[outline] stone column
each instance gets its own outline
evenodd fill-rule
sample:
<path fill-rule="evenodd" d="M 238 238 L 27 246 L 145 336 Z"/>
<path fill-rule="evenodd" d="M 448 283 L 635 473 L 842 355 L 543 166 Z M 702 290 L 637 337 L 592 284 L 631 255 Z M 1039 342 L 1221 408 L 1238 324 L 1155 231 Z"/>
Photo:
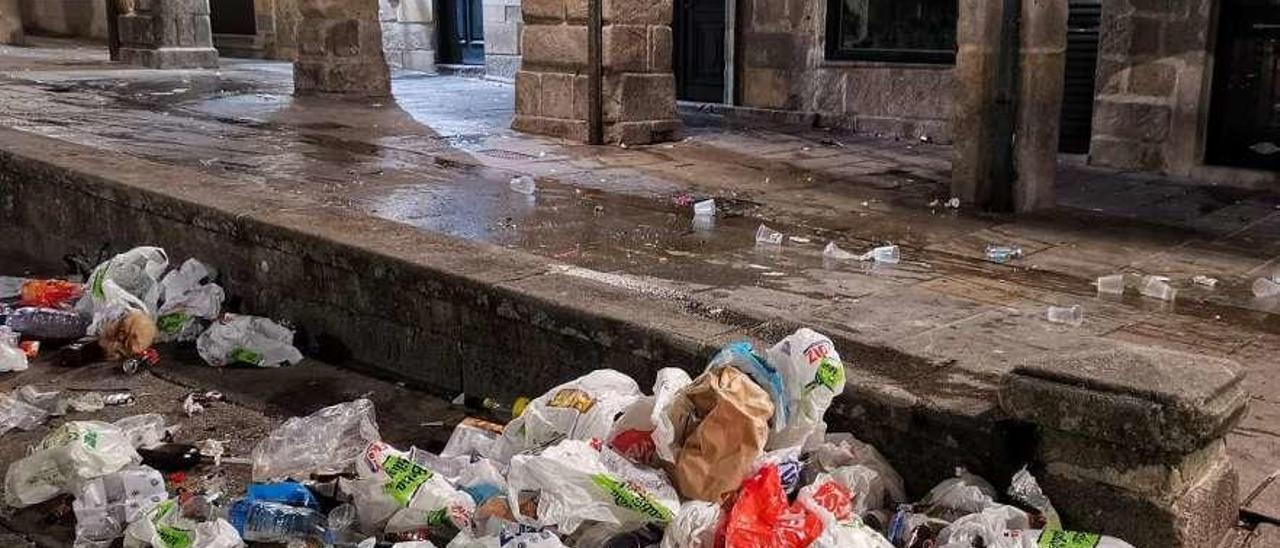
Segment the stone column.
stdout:
<path fill-rule="evenodd" d="M 0 0 L 0 44 L 19 44 L 23 43 L 24 36 L 20 8 L 20 0 Z"/>
<path fill-rule="evenodd" d="M 382 48 L 382 35 L 378 0 L 302 0 L 300 6 L 301 19 L 297 31 L 297 56 L 294 62 L 294 82 L 295 94 L 329 93 L 378 97 L 390 95 L 390 74 Z"/>
<path fill-rule="evenodd" d="M 670 26 L 672 15 L 672 0 L 598 0 L 603 2 L 603 79 L 602 86 L 604 137 L 607 142 L 641 144 L 671 140 L 678 136 L 680 125 L 675 109 L 675 85 L 671 65 L 672 32 Z M 516 76 L 516 116 L 512 125 L 517 130 L 560 137 L 581 142 L 588 141 L 589 106 L 588 63 L 588 2 L 596 0 L 525 0 L 522 5 L 524 22 L 521 69 Z"/>
<path fill-rule="evenodd" d="M 160 69 L 195 68 L 213 68 L 217 66 L 218 53 L 213 47 L 208 0 L 136 0 L 132 2 L 124 2 L 124 7 L 133 7 L 128 11 L 122 8 L 118 20 L 118 29 L 121 46 L 118 57 L 122 62 Z"/>
<path fill-rule="evenodd" d="M 960 0 L 960 19 L 958 24 L 957 89 L 954 124 L 953 195 L 980 208 L 1023 212 L 1052 206 L 1058 150 L 1059 120 L 1064 82 L 1068 0 Z M 1017 14 L 1005 14 L 1006 7 L 1020 6 Z"/>
<path fill-rule="evenodd" d="M 1238 479 L 1226 452 L 1224 437 L 1244 413 L 1247 399 L 1238 365 L 1223 359 L 1122 344 L 1113 348 L 1053 357 L 1017 368 L 1007 379 L 1000 393 L 1001 407 L 1014 418 L 1038 426 L 1038 464 L 1044 466 L 1038 480 L 1070 529 L 1111 534 L 1137 545 L 1170 548 L 1216 546 L 1224 533 L 1236 523 Z"/>

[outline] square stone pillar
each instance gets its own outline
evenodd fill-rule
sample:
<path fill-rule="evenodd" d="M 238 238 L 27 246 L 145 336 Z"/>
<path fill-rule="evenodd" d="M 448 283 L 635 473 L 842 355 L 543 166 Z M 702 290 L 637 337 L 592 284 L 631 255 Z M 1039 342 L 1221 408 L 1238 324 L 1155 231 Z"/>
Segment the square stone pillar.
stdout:
<path fill-rule="evenodd" d="M 1068 0 L 960 0 L 960 19 L 958 25 L 957 88 L 954 123 L 953 194 L 964 202 L 985 209 L 1025 212 L 1053 206 L 1058 150 L 1060 108 L 1064 89 Z M 1006 7 L 1018 6 L 1018 13 L 1005 13 Z"/>
<path fill-rule="evenodd" d="M 22 44 L 24 39 L 24 35 L 20 10 L 20 0 L 0 0 L 0 44 Z"/>
<path fill-rule="evenodd" d="M 604 138 L 606 142 L 640 144 L 673 140 L 678 136 L 681 125 L 675 110 L 675 84 L 671 61 L 672 39 L 672 0 L 525 0 L 522 5 L 524 23 L 521 68 L 516 77 L 516 115 L 512 126 L 517 130 L 560 137 L 581 142 L 588 141 L 590 101 L 588 41 L 588 10 L 590 1 L 601 1 L 603 13 L 602 44 L 602 94 Z"/>
<path fill-rule="evenodd" d="M 117 21 L 120 43 L 119 58 L 122 62 L 160 69 L 203 68 L 216 68 L 218 63 L 218 52 L 213 46 L 208 0 L 135 0 L 122 2 Z"/>
<path fill-rule="evenodd" d="M 1223 359 L 1130 345 L 1118 346 L 1053 357 L 1019 367 L 1007 378 L 1000 394 L 1001 407 L 1016 419 L 1036 425 L 1039 433 L 1037 454 L 1044 471 L 1037 477 L 1068 529 L 1110 534 L 1142 547 L 1185 548 L 1214 546 L 1237 521 L 1238 480 L 1226 451 L 1224 437 L 1244 414 L 1248 397 L 1241 385 L 1243 376 L 1238 365 Z"/>
<path fill-rule="evenodd" d="M 299 10 L 301 17 L 297 31 L 297 55 L 294 62 L 294 88 L 297 95 L 324 93 L 377 97 L 390 96 L 390 74 L 384 53 L 378 0 L 301 0 Z"/>

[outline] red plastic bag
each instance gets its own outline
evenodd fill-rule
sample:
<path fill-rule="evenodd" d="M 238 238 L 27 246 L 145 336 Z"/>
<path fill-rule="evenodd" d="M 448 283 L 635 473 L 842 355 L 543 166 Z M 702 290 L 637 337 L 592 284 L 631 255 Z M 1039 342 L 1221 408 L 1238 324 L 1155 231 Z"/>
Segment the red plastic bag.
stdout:
<path fill-rule="evenodd" d="M 805 548 L 821 535 L 824 526 L 820 518 L 799 504 L 788 505 L 777 466 L 772 464 L 762 468 L 757 474 L 744 481 L 725 525 L 725 548 Z"/>
<path fill-rule="evenodd" d="M 20 306 L 51 308 L 68 308 L 83 294 L 83 285 L 56 279 L 47 280 L 30 280 L 22 284 Z"/>

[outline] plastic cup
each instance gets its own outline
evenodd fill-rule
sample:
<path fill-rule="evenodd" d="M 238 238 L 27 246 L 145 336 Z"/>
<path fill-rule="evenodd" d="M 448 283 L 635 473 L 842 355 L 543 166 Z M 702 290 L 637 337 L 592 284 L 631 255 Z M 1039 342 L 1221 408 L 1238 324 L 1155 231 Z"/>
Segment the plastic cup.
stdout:
<path fill-rule="evenodd" d="M 776 246 L 781 246 L 783 239 L 783 234 L 768 227 L 762 224 L 759 227 L 756 234 L 756 243 L 761 244 Z"/>
<path fill-rule="evenodd" d="M 874 248 L 861 258 L 865 261 L 870 260 L 880 264 L 898 264 L 900 261 L 900 251 L 897 245 L 891 245 Z"/>
<path fill-rule="evenodd" d="M 1168 278 L 1160 276 L 1146 276 L 1140 293 L 1144 296 L 1165 301 L 1172 301 L 1176 299 L 1177 289 L 1173 288 L 1168 282 Z"/>
<path fill-rule="evenodd" d="M 1265 278 L 1258 278 L 1254 283 L 1252 287 L 1253 294 L 1258 298 L 1262 299 L 1280 297 L 1280 283 L 1273 279 Z"/>
<path fill-rule="evenodd" d="M 1124 294 L 1125 284 L 1124 274 L 1113 275 L 1103 276 L 1098 278 L 1096 284 L 1098 293 L 1106 294 L 1119 295 Z"/>
<path fill-rule="evenodd" d="M 1077 305 L 1066 307 L 1049 306 L 1047 310 L 1047 320 L 1053 323 L 1077 326 L 1083 325 L 1084 317 L 1083 307 Z"/>
<path fill-rule="evenodd" d="M 714 200 L 705 200 L 694 204 L 694 213 L 695 217 L 699 217 L 714 216 L 716 213 L 716 204 Z"/>

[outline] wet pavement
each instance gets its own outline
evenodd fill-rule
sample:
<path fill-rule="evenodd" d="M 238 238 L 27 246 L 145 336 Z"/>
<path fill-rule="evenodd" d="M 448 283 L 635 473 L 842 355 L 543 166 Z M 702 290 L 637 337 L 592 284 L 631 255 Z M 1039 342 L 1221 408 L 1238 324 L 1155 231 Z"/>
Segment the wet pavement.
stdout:
<path fill-rule="evenodd" d="M 823 132 L 724 127 L 712 119 L 692 119 L 681 142 L 642 147 L 586 147 L 509 131 L 513 96 L 510 84 L 397 72 L 393 100 L 379 102 L 292 98 L 288 63 L 224 59 L 219 71 L 147 71 L 108 64 L 103 49 L 61 41 L 38 41 L 35 48 L 0 47 L 0 125 L 149 160 L 195 168 L 228 179 L 228 193 L 240 186 L 268 189 L 323 205 L 364 212 L 431 231 L 506 246 L 546 257 L 565 273 L 632 290 L 640 297 L 684 302 L 690 311 L 746 327 L 780 320 L 804 323 L 839 337 L 906 350 L 930 359 L 929 371 L 879 371 L 874 363 L 857 365 L 886 375 L 935 376 L 938 398 L 991 407 L 995 380 L 1024 358 L 1073 349 L 1092 338 L 1133 342 L 1234 358 L 1250 371 L 1251 412 L 1228 440 L 1247 494 L 1280 464 L 1280 384 L 1280 302 L 1254 300 L 1248 290 L 1254 279 L 1280 270 L 1280 196 L 1063 164 L 1059 210 L 1014 219 L 946 207 L 949 146 Z M 1100 298 L 1091 286 L 1096 276 L 1117 273 L 1168 275 L 1181 292 L 1175 304 L 1138 297 L 1134 288 L 1122 299 Z M 886 242 L 902 246 L 903 263 L 892 267 L 823 260 L 822 249 L 830 241 L 857 253 Z M 1082 304 L 1086 320 L 1078 329 L 1044 322 L 1046 305 Z M 987 262 L 983 250 L 992 243 L 1019 245 L 1027 256 L 1008 265 Z M 721 212 L 711 225 L 693 222 L 690 201 L 715 197 Z M 789 235 L 781 249 L 755 246 L 753 233 L 762 222 Z M 534 197 L 512 192 L 507 182 L 521 173 L 538 177 Z M 1190 283 L 1195 274 L 1219 278 L 1214 290 Z"/>

